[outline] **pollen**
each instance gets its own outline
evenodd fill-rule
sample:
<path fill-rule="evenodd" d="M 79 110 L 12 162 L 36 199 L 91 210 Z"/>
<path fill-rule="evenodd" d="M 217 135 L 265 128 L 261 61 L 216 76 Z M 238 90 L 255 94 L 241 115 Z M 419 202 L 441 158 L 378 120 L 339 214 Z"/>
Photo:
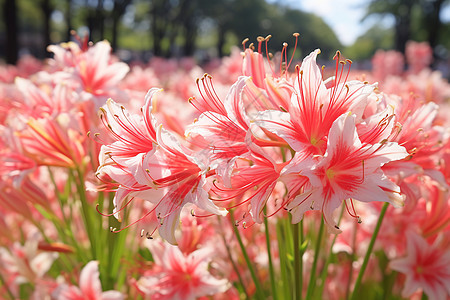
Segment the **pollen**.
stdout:
<path fill-rule="evenodd" d="M 331 180 L 335 177 L 336 173 L 333 169 L 327 169 L 326 172 L 325 172 L 328 179 Z"/>

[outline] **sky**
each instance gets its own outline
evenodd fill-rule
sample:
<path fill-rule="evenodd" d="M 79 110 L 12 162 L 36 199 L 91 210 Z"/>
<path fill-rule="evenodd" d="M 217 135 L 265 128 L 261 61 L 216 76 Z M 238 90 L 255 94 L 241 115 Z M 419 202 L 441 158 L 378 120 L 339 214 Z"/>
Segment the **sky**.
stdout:
<path fill-rule="evenodd" d="M 363 17 L 367 6 L 370 1 L 366 0 L 284 0 L 278 1 L 286 4 L 291 7 L 300 9 L 304 11 L 313 13 L 323 18 L 323 19 L 334 31 L 340 40 L 345 45 L 350 45 L 369 28 L 376 23 L 380 23 L 388 27 L 392 26 L 395 23 L 393 17 L 387 17 L 371 16 L 363 22 L 360 21 Z M 448 5 L 441 13 L 441 17 L 444 22 L 450 22 L 450 5 Z"/>

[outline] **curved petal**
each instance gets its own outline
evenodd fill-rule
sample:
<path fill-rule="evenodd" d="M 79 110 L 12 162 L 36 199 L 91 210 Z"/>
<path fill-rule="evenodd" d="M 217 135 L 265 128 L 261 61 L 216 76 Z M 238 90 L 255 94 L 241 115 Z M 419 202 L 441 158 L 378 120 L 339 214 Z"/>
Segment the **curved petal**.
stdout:
<path fill-rule="evenodd" d="M 99 279 L 99 275 L 98 266 L 99 265 L 98 261 L 90 261 L 83 269 L 80 275 L 80 279 L 79 283 L 80 289 L 85 297 L 89 299 L 96 299 L 100 298 L 102 291 L 101 283 Z"/>

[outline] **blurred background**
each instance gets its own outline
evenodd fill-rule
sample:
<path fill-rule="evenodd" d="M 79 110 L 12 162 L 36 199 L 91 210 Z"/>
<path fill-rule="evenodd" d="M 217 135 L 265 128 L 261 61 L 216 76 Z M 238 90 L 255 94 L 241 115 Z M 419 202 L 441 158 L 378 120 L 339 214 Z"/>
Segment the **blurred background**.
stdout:
<path fill-rule="evenodd" d="M 13 65 L 21 55 L 29 54 L 44 59 L 48 54 L 45 49 L 48 44 L 64 42 L 73 39 L 72 28 L 81 37 L 88 35 L 93 42 L 108 39 L 119 58 L 128 62 L 135 60 L 148 61 L 152 56 L 175 57 L 193 56 L 200 63 L 229 54 L 233 46 L 240 46 L 244 37 L 256 42 L 257 36 L 272 35 L 269 45 L 271 51 L 280 51 L 284 41 L 293 46 L 292 32 L 300 33 L 299 51 L 295 52 L 297 60 L 316 48 L 322 49 L 322 58 L 327 60 L 339 49 L 347 57 L 364 65 L 364 61 L 369 61 L 377 49 L 394 49 L 403 53 L 408 40 L 427 41 L 434 50 L 435 66 L 444 64 L 448 66 L 450 43 L 450 0 L 344 0 L 340 1 L 322 0 L 225 0 L 219 1 L 201 0 L 0 0 L 1 17 L 0 28 L 0 59 Z"/>

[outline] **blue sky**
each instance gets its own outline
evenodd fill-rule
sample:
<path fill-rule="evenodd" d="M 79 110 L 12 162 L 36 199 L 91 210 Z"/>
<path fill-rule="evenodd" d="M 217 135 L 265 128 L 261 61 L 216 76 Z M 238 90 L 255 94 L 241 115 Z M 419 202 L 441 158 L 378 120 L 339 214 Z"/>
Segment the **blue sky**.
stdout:
<path fill-rule="evenodd" d="M 365 9 L 370 1 L 366 0 L 281 0 L 277 0 L 292 7 L 301 9 L 301 10 L 313 13 L 323 18 L 326 23 L 334 30 L 341 42 L 345 45 L 349 45 L 353 43 L 357 37 L 361 35 L 369 28 L 376 23 L 381 23 L 386 26 L 392 26 L 394 22 L 393 18 L 389 17 L 382 18 L 377 16 L 372 16 L 368 18 L 364 22 L 360 22 L 365 13 Z M 441 16 L 444 22 L 450 22 L 450 5 L 446 5 L 448 6 L 441 12 Z M 271 1 L 276 2 L 276 0 Z"/>

